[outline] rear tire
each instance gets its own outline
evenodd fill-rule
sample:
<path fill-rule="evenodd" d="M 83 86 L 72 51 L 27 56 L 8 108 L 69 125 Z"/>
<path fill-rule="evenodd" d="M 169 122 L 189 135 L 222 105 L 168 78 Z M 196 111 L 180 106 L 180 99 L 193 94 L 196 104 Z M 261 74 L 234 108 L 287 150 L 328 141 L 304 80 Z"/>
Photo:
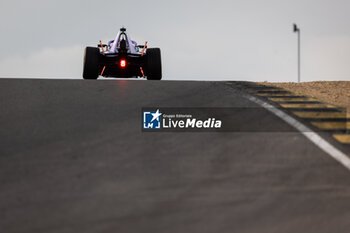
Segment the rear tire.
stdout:
<path fill-rule="evenodd" d="M 83 77 L 85 79 L 97 79 L 99 75 L 99 61 L 100 53 L 98 48 L 92 47 L 86 47 L 85 52 L 84 58 Z"/>
<path fill-rule="evenodd" d="M 150 80 L 161 80 L 162 76 L 161 57 L 161 52 L 159 48 L 150 48 L 146 50 L 147 62 L 147 71 L 148 71 L 147 75 L 147 79 Z"/>

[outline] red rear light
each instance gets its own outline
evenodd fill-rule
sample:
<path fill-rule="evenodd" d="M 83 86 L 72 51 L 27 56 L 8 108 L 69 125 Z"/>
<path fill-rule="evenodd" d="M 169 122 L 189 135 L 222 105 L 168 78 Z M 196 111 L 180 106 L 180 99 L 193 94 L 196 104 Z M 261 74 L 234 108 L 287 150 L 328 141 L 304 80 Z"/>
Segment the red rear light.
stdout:
<path fill-rule="evenodd" d="M 126 66 L 126 61 L 127 60 L 124 59 L 120 60 L 120 66 L 121 68 L 125 68 Z"/>

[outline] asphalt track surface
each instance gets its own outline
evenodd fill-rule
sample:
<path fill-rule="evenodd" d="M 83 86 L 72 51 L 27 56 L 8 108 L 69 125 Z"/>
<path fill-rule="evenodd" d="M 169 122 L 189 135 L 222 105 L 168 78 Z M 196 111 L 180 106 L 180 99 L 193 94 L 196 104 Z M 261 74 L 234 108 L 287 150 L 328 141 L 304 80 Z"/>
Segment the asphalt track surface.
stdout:
<path fill-rule="evenodd" d="M 260 116 L 241 116 L 250 120 L 237 123 L 261 126 L 259 119 L 263 118 L 265 127 L 270 124 L 281 128 L 281 132 L 180 133 L 142 133 L 141 128 L 141 107 L 258 107 L 244 97 L 239 89 L 220 82 L 148 81 L 99 80 L 95 81 L 73 80 L 20 80 L 0 79 L 0 233 L 21 232 L 93 233 L 100 232 L 183 232 L 199 233 L 252 232 L 308 232 L 350 232 L 350 172 L 299 133 L 285 130 L 291 127 L 267 111 Z"/>

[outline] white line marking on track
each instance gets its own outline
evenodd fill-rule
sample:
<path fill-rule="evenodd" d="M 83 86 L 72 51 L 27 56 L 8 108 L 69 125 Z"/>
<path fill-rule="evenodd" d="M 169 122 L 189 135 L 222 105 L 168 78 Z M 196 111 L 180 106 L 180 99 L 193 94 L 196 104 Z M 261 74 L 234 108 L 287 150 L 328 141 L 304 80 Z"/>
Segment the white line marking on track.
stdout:
<path fill-rule="evenodd" d="M 263 107 L 274 114 L 279 117 L 302 133 L 306 137 L 317 146 L 328 154 L 344 166 L 350 171 L 350 158 L 345 154 L 336 148 L 316 133 L 306 126 L 287 114 L 270 104 L 253 96 L 246 95 L 245 97 L 251 101 Z"/>

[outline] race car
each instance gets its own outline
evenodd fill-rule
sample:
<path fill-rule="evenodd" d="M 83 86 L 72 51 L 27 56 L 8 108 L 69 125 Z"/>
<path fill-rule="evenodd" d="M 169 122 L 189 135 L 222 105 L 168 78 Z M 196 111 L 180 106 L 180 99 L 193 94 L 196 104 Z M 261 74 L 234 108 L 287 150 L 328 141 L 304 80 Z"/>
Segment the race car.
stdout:
<path fill-rule="evenodd" d="M 107 77 L 127 78 L 136 77 L 147 77 L 148 80 L 161 80 L 162 76 L 161 57 L 161 52 L 159 48 L 147 48 L 147 42 L 143 45 L 139 45 L 134 41 L 130 37 L 126 32 L 126 28 L 122 27 L 115 39 L 108 42 L 108 44 L 104 44 L 100 41 L 97 47 L 86 47 L 84 56 L 83 75 L 83 79 L 96 79 L 100 76 Z"/>

